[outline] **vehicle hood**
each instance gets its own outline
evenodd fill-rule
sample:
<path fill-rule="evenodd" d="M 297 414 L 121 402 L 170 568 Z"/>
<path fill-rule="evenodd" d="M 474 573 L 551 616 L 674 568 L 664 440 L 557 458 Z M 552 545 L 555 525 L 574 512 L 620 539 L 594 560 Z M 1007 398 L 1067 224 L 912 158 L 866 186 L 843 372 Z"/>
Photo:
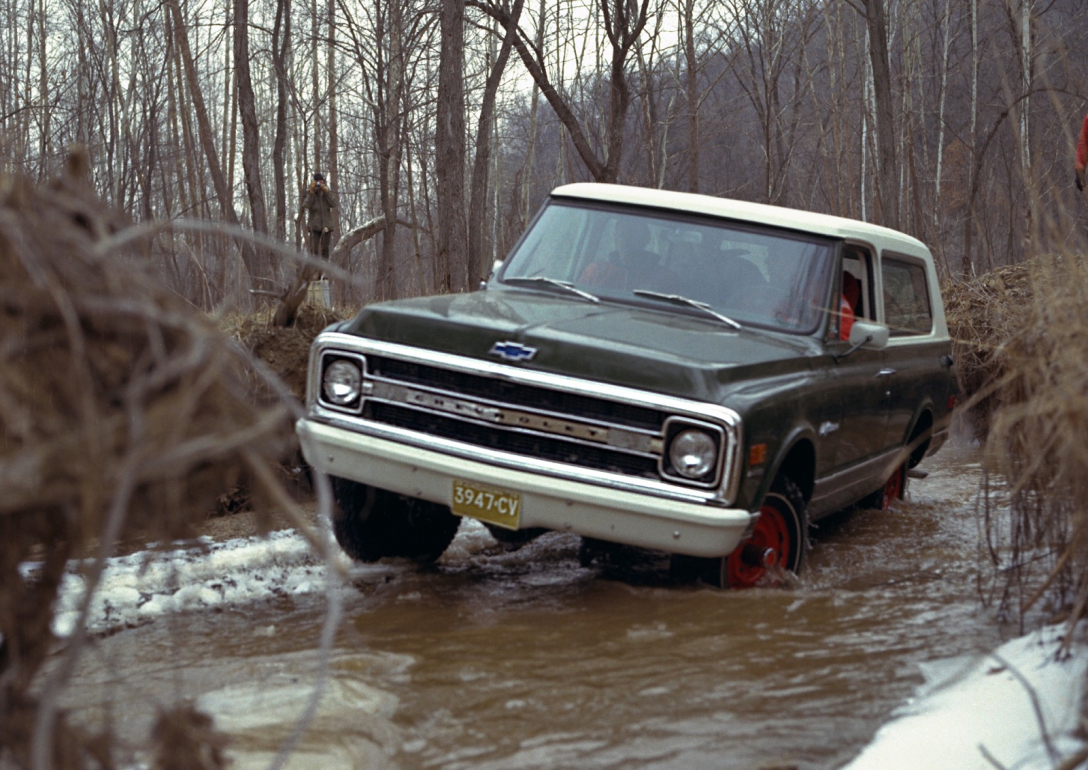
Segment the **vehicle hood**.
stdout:
<path fill-rule="evenodd" d="M 702 400 L 718 400 L 724 385 L 762 377 L 784 376 L 810 370 L 812 358 L 823 353 L 815 338 L 774 333 L 748 328 L 736 330 L 712 318 L 705 319 L 672 307 L 653 308 L 606 303 L 596 304 L 578 299 L 517 290 L 487 290 L 472 293 L 400 300 L 368 306 L 340 332 L 499 363 L 503 360 L 490 352 L 496 342 L 512 341 L 537 349 L 530 361 L 509 364 L 518 368 L 544 371 Z"/>

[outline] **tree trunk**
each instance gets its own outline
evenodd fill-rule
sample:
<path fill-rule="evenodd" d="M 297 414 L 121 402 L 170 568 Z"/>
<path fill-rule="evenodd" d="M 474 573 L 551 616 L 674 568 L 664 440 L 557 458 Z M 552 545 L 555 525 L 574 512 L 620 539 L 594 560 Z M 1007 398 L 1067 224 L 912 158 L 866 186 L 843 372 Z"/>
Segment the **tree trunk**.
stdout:
<path fill-rule="evenodd" d="M 699 98 L 697 90 L 698 60 L 695 45 L 694 14 L 694 0 L 683 0 L 681 7 L 684 50 L 686 70 L 685 84 L 688 113 L 688 190 L 693 193 L 699 193 L 699 165 L 700 161 L 699 146 Z"/>
<path fill-rule="evenodd" d="M 978 0 L 969 0 L 969 18 L 971 46 L 971 84 L 970 123 L 968 131 L 968 142 L 972 166 L 976 163 L 977 155 L 978 86 L 979 76 L 978 14 Z M 965 280 L 974 274 L 973 260 L 973 247 L 974 215 L 973 200 L 968 200 L 964 236 L 964 251 L 960 271 Z"/>
<path fill-rule="evenodd" d="M 239 226 L 239 221 L 231 200 L 231 196 L 215 149 L 212 129 L 200 88 L 199 80 L 194 61 L 189 47 L 188 38 L 178 0 L 166 0 L 174 18 L 176 40 L 183 63 L 192 101 L 193 110 L 197 118 L 201 143 L 223 216 L 231 225 Z M 238 239 L 244 265 L 251 277 L 256 271 L 255 256 L 250 242 L 244 239 Z"/>
<path fill-rule="evenodd" d="M 1023 237 L 1023 252 L 1020 256 L 1021 260 L 1031 259 L 1034 255 L 1037 238 L 1035 232 L 1038 220 L 1036 211 L 1039 191 L 1035 179 L 1031 147 L 1030 112 L 1031 98 L 1024 98 L 1020 112 L 1019 133 L 1021 175 L 1025 189 L 1026 207 Z M 1034 84 L 1034 71 L 1033 0 L 1020 0 L 1020 39 L 1019 43 L 1021 94 L 1031 94 Z"/>
<path fill-rule="evenodd" d="M 259 131 L 249 64 L 248 27 L 248 12 L 249 0 L 235 0 L 234 33 L 234 52 L 237 100 L 242 123 L 243 141 L 243 151 L 242 160 L 247 192 L 251 211 L 253 229 L 260 234 L 268 234 L 268 225 L 261 176 Z M 262 264 L 268 258 L 268 254 L 262 254 Z"/>
<path fill-rule="evenodd" d="M 945 118 L 948 89 L 948 77 L 952 22 L 951 13 L 951 0 L 945 0 L 944 12 L 940 22 L 943 36 L 941 54 L 941 72 L 938 101 L 938 134 L 937 139 L 932 224 L 935 237 L 935 245 L 945 272 L 948 272 L 947 241 L 939 230 L 940 219 L 944 154 Z"/>
<path fill-rule="evenodd" d="M 436 178 L 438 193 L 437 259 L 440 271 L 440 290 L 458 292 L 468 290 L 468 243 L 465 213 L 465 102 L 463 76 L 464 64 L 464 5 L 462 0 L 440 0 L 440 28 L 441 40 L 435 138 Z"/>
<path fill-rule="evenodd" d="M 377 263 L 372 272 L 374 277 L 371 296 L 378 299 L 395 298 L 398 294 L 396 264 L 397 213 L 399 202 L 399 178 L 403 139 L 402 124 L 408 113 L 405 103 L 405 27 L 402 7 L 396 4 L 383 4 L 379 2 L 375 4 L 374 38 L 377 52 L 371 82 L 367 87 L 372 107 L 374 126 L 374 161 L 377 169 L 378 191 L 378 203 L 384 218 L 381 244 L 377 254 Z M 367 60 L 360 57 L 361 65 Z"/>
<path fill-rule="evenodd" d="M 539 119 L 538 120 L 539 106 L 540 86 L 534 78 L 531 94 L 530 111 L 530 122 L 528 144 L 522 168 L 521 186 L 518 210 L 519 217 L 518 228 L 523 230 L 528 221 L 531 184 L 534 166 Z M 547 0 L 540 0 L 535 46 L 538 51 L 543 49 L 546 7 Z"/>
<path fill-rule="evenodd" d="M 45 0 L 39 0 L 37 13 L 39 22 L 38 29 L 38 46 L 40 76 L 39 93 L 38 97 L 41 105 L 41 130 L 39 140 L 39 179 L 44 180 L 49 172 L 48 159 L 50 154 L 51 126 L 51 120 L 52 110 L 49 105 L 49 87 L 47 57 L 46 14 Z"/>
<path fill-rule="evenodd" d="M 273 235 L 280 240 L 286 240 L 287 213 L 285 153 L 287 138 L 287 72 L 286 61 L 290 38 L 290 0 L 278 0 L 275 20 L 272 37 L 272 54 L 277 96 L 275 124 L 275 132 L 272 155 L 275 190 L 275 217 Z"/>
<path fill-rule="evenodd" d="M 598 0 L 604 22 L 604 27 L 611 46 L 611 56 L 609 94 L 609 111 L 607 149 L 602 172 L 596 181 L 614 183 L 618 179 L 623 145 L 626 115 L 630 100 L 630 93 L 626 75 L 626 61 L 631 49 L 641 34 L 647 21 L 649 0 L 642 0 L 641 6 L 634 0 Z"/>
<path fill-rule="evenodd" d="M 222 136 L 220 144 L 221 154 L 221 164 L 225 170 L 227 185 L 233 196 L 234 184 L 234 153 L 236 137 L 238 104 L 236 96 L 235 72 L 231 62 L 233 47 L 224 45 L 223 79 Z M 233 28 L 233 10 L 232 3 L 225 3 L 226 21 L 227 28 Z M 234 95 L 232 99 L 232 90 Z"/>
<path fill-rule="evenodd" d="M 491 139 L 494 128 L 494 111 L 498 87 L 510 55 L 513 39 L 523 6 L 523 0 L 515 0 L 514 5 L 502 44 L 486 81 L 476 134 L 476 149 L 471 186 L 471 193 L 468 222 L 468 270 L 467 283 L 469 287 L 475 286 L 487 273 L 490 267 L 484 253 L 491 153 Z"/>
<path fill-rule="evenodd" d="M 879 212 L 878 223 L 894 229 L 899 229 L 897 184 L 898 168 L 896 153 L 894 112 L 888 43 L 888 29 L 884 0 L 863 0 L 866 11 L 866 19 L 869 35 L 869 52 L 873 74 L 874 97 L 876 108 L 876 128 L 878 155 L 877 176 L 878 208 Z"/>
<path fill-rule="evenodd" d="M 319 5 L 318 0 L 312 0 L 311 7 L 311 74 L 312 78 L 311 98 L 312 116 L 311 127 L 313 155 L 313 171 L 322 171 L 322 145 L 323 131 L 320 106 L 320 81 L 318 48 L 319 44 Z"/>
<path fill-rule="evenodd" d="M 543 50 L 532 51 L 529 44 L 519 33 L 513 38 L 512 44 L 529 73 L 566 129 L 570 140 L 593 179 L 598 182 L 615 182 L 618 176 L 623 140 L 623 131 L 629 97 L 626 75 L 626 59 L 633 45 L 644 29 L 648 13 L 648 0 L 642 0 L 641 5 L 632 0 L 598 0 L 598 9 L 603 17 L 605 30 L 612 48 L 611 55 L 608 118 L 605 159 L 598 157 L 567 100 L 560 94 L 548 76 L 543 60 Z M 510 14 L 502 8 L 483 0 L 466 0 L 466 4 L 479 9 L 507 28 Z M 560 153 L 565 146 L 565 142 L 560 145 Z"/>
<path fill-rule="evenodd" d="M 380 215 L 353 229 L 342 236 L 330 253 L 330 260 L 336 264 L 348 258 L 352 249 L 369 240 L 379 233 L 383 231 L 387 223 L 384 215 Z"/>
<path fill-rule="evenodd" d="M 335 12 L 337 0 L 328 0 L 328 44 L 327 67 L 328 111 L 328 168 L 330 189 L 335 193 L 339 192 L 339 175 L 337 107 L 336 92 L 337 87 L 335 63 L 336 39 L 336 23 Z M 341 211 L 339 206 L 332 210 L 334 225 L 329 237 L 331 241 L 330 246 L 335 246 L 340 232 L 341 218 Z"/>

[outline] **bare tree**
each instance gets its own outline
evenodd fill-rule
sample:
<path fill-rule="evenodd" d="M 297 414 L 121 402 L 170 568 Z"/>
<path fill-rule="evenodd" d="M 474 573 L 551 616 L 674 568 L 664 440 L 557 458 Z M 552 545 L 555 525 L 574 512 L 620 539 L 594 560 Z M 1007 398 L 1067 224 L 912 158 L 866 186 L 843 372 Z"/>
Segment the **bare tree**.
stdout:
<path fill-rule="evenodd" d="M 287 138 L 288 80 L 287 60 L 291 37 L 291 0 L 276 0 L 276 13 L 271 42 L 273 66 L 276 85 L 276 94 L 275 133 L 272 152 L 272 163 L 274 179 L 275 214 L 273 234 L 279 239 L 285 239 L 287 218 L 285 156 Z"/>
<path fill-rule="evenodd" d="M 524 6 L 512 0 L 468 0 L 438 4 L 415 0 L 225 0 L 221 3 L 13 0 L 0 8 L 0 167 L 40 176 L 50 171 L 58 149 L 74 141 L 87 143 L 93 185 L 137 219 L 184 216 L 238 223 L 286 240 L 294 197 L 318 165 L 341 195 L 343 233 L 382 217 L 381 237 L 338 254 L 371 279 L 356 301 L 427 291 L 469 290 L 487 269 L 487 258 L 515 238 L 536 198 L 553 185 L 576 178 L 649 184 L 797 205 L 911 228 L 962 275 L 1024 258 L 1052 238 L 1045 220 L 1068 193 L 1069 111 L 1077 111 L 1088 94 L 1074 64 L 1088 57 L 1088 7 L 1078 0 L 850 0 L 846 3 L 787 0 L 570 0 Z M 254 280 L 275 278 L 253 248 L 212 229 L 161 234 L 151 255 L 178 292 L 205 308 L 227 301 L 246 303 L 246 270 Z M 515 52 L 532 91 L 510 78 L 509 53 Z"/>
<path fill-rule="evenodd" d="M 731 60 L 738 82 L 751 103 L 760 124 L 764 157 L 764 200 L 773 204 L 785 203 L 791 162 L 794 155 L 796 136 L 802 115 L 801 106 L 809 80 L 803 76 L 806 48 L 814 31 L 816 8 L 807 0 L 736 0 L 730 9 L 730 15 L 736 20 L 734 28 L 742 53 Z"/>
<path fill-rule="evenodd" d="M 467 153 L 465 139 L 465 103 L 463 77 L 464 57 L 464 0 L 440 0 L 440 28 L 441 40 L 436 117 L 435 143 L 438 220 L 436 238 L 436 284 L 445 291 L 464 291 L 468 289 L 468 238 L 465 205 L 465 170 Z M 504 26 L 510 26 L 508 17 L 503 19 Z"/>
<path fill-rule="evenodd" d="M 888 23 L 884 0 L 860 0 L 867 27 L 873 91 L 876 113 L 876 134 L 878 151 L 877 182 L 879 222 L 897 230 L 899 223 L 897 175 L 898 171 L 895 134 L 895 118 L 889 50 Z"/>
<path fill-rule="evenodd" d="M 520 18 L 524 0 L 514 0 L 501 46 L 485 82 L 483 98 L 478 119 L 473 170 L 471 181 L 471 193 L 467 226 L 468 244 L 468 272 L 466 283 L 470 287 L 485 276 L 487 271 L 485 248 L 486 219 L 491 167 L 491 139 L 495 129 L 495 104 L 497 91 L 508 61 Z"/>
<path fill-rule="evenodd" d="M 187 79 L 194 112 L 197 118 L 201 143 L 220 205 L 222 215 L 228 223 L 237 226 L 239 222 L 219 159 L 215 149 L 212 128 L 204 101 L 195 64 L 189 47 L 188 36 L 178 0 L 167 0 L 166 4 L 172 13 L 177 44 Z M 257 273 L 254 251 L 248 240 L 240 239 L 239 245 L 246 270 L 252 276 Z"/>
<path fill-rule="evenodd" d="M 548 74 L 545 52 L 536 46 L 520 30 L 512 42 L 527 70 L 567 131 L 580 158 L 596 182 L 617 182 L 624 140 L 625 121 L 630 99 L 627 70 L 629 53 L 647 25 L 650 0 L 597 0 L 595 7 L 609 43 L 610 59 L 606 77 L 609 95 L 607 109 L 605 146 L 603 156 L 594 148 L 573 109 L 570 98 L 562 95 Z M 466 0 L 469 6 L 479 8 L 505 27 L 509 26 L 510 14 L 502 7 L 478 0 Z"/>
<path fill-rule="evenodd" d="M 257 233 L 268 234 L 268 225 L 261 177 L 260 156 L 260 138 L 249 64 L 250 55 L 248 38 L 249 18 L 249 0 L 234 0 L 234 52 L 236 85 L 238 108 L 242 119 L 243 141 L 242 160 L 253 228 Z M 270 256 L 262 252 L 260 259 L 264 273 L 270 266 Z"/>

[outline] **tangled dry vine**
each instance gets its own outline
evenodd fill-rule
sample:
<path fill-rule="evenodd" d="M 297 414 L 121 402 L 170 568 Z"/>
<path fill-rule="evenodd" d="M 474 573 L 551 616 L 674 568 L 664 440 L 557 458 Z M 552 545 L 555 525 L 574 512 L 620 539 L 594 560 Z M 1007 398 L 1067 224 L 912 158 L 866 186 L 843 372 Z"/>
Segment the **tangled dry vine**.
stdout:
<path fill-rule="evenodd" d="M 120 539 L 138 538 L 166 543 L 193 535 L 219 495 L 245 476 L 253 490 L 254 507 L 260 516 L 274 509 L 290 518 L 332 565 L 328 538 L 313 528 L 284 489 L 274 469 L 282 456 L 295 450 L 288 417 L 300 408 L 286 385 L 227 336 L 210 317 L 194 309 L 158 282 L 148 262 L 146 237 L 135 237 L 126 218 L 100 202 L 83 180 L 83 157 L 76 153 L 63 177 L 41 188 L 17 177 L 0 179 L 0 457 L 0 651 L 0 746 L 18 767 L 113 767 L 110 735 L 94 735 L 67 723 L 56 704 L 87 637 L 81 622 L 45 678 L 43 665 L 56 648 L 50 625 L 54 601 L 71 558 L 89 555 L 84 615 L 104 565 Z M 211 729 L 177 731 L 164 724 L 158 732 L 177 742 L 178 735 L 205 736 L 213 748 L 218 740 Z M 339 613 L 331 607 L 322 640 L 329 646 Z M 319 480 L 319 497 L 326 516 L 330 503 L 326 480 Z M 262 383 L 262 399 L 254 398 L 255 382 Z M 217 750 L 197 755 L 222 758 Z"/>

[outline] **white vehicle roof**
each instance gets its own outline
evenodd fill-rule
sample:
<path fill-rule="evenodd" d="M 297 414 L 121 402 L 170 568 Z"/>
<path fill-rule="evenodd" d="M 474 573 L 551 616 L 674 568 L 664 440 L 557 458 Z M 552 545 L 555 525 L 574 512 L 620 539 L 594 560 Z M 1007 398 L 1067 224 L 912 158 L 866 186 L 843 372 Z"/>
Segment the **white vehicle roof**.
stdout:
<path fill-rule="evenodd" d="M 920 241 L 906 234 L 884 227 L 856 220 L 801 210 L 696 194 L 612 184 L 592 183 L 574 183 L 553 189 L 552 196 L 605 202 L 637 205 L 727 218 L 871 244 L 882 252 L 886 249 L 920 258 L 927 262 L 933 261 L 928 248 Z"/>

